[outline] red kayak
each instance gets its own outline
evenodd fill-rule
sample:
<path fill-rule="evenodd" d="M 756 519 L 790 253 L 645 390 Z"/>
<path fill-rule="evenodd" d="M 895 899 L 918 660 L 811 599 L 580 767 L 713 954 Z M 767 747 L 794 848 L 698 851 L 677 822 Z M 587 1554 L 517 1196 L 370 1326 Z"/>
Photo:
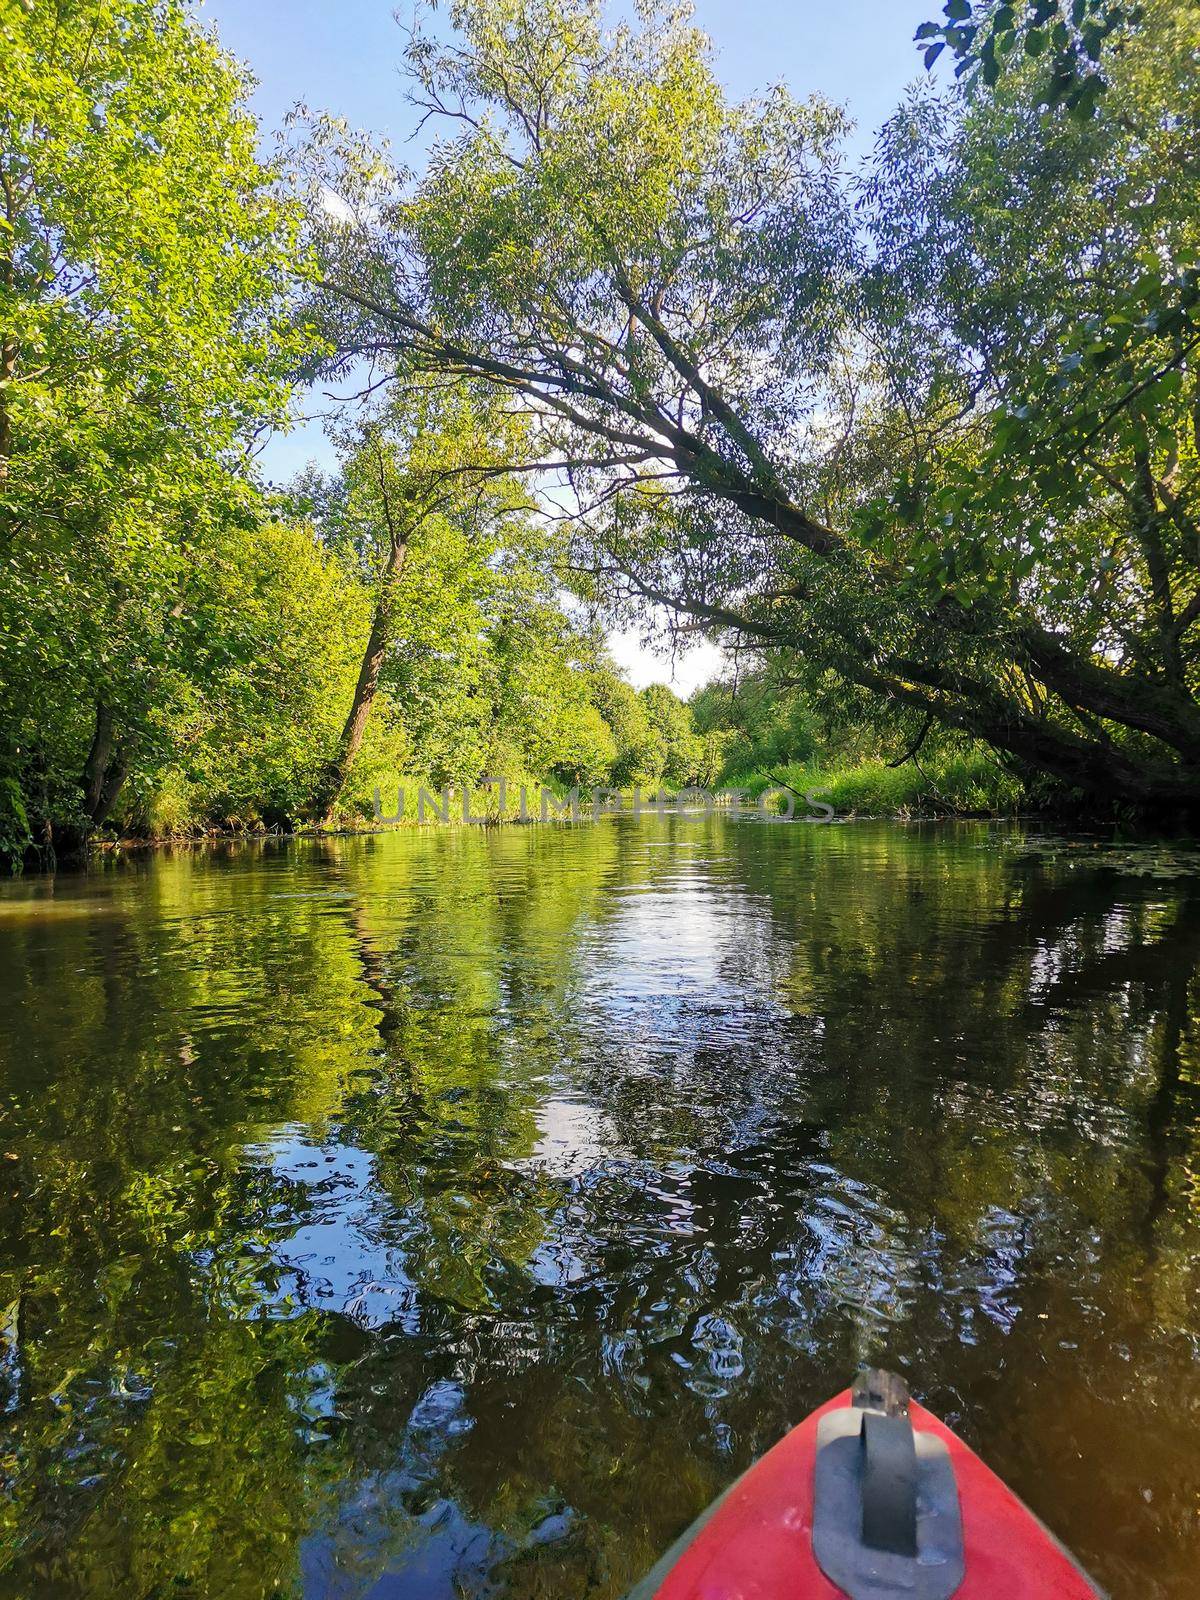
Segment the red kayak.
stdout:
<path fill-rule="evenodd" d="M 892 1374 L 871 1370 L 799 1425 L 750 1469 L 688 1530 L 627 1600 L 899 1600 L 1101 1600 L 1103 1594 L 1050 1532 L 950 1429 L 908 1396 L 906 1385 Z"/>

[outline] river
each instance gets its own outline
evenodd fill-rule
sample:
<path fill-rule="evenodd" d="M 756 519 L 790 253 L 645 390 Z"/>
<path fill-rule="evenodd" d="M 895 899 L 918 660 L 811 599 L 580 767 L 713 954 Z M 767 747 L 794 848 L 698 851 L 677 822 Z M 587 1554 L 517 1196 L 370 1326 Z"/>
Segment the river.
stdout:
<path fill-rule="evenodd" d="M 498 830 L 428 828 L 380 836 L 133 854 L 81 874 L 5 882 L 0 901 L 0 1596 L 370 1600 L 614 1600 L 735 1474 L 867 1361 L 892 1366 L 1007 1479 L 1120 1600 L 1194 1597 L 1200 1570 L 1200 860 L 1185 850 L 1126 850 L 978 824 L 825 826 L 672 817 Z"/>

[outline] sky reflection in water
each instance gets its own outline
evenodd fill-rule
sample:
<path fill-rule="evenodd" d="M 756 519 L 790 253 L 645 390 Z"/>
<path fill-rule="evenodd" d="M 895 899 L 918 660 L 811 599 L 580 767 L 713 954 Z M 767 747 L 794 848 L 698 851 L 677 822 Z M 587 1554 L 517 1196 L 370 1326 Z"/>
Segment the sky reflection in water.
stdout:
<path fill-rule="evenodd" d="M 440 831 L 140 858 L 88 875 L 0 888 L 0 1228 L 0 1469 L 6 1490 L 0 1596 L 296 1596 L 325 1600 L 613 1600 L 730 1478 L 867 1359 L 897 1365 L 1121 1596 L 1180 1597 L 1193 1593 L 1200 1491 L 1196 975 L 1200 946 L 1200 878 L 1081 849 L 1038 854 L 1017 835 L 973 825 L 792 827 L 674 818 L 493 832 Z"/>

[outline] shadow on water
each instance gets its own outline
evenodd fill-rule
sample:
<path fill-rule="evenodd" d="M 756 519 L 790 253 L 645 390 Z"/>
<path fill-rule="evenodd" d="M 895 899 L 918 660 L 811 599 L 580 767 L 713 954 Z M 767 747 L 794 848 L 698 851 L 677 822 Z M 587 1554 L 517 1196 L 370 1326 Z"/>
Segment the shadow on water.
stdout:
<path fill-rule="evenodd" d="M 867 1359 L 896 1365 L 1122 1598 L 1194 1593 L 1200 1460 L 1197 966 L 1200 961 L 1200 877 L 1027 850 L 1020 836 L 975 825 L 787 827 L 682 819 L 494 832 L 434 831 L 175 858 L 0 889 L 0 1476 L 0 1596 L 305 1596 L 327 1600 L 612 1600 L 732 1476 Z"/>

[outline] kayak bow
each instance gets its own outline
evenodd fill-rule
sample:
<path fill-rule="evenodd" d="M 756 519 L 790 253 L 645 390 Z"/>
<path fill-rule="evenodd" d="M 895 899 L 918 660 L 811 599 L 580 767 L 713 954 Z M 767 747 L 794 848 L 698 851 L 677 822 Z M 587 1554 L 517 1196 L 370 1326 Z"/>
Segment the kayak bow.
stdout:
<path fill-rule="evenodd" d="M 886 1372 L 866 1371 L 844 1392 L 813 1413 L 734 1483 L 675 1544 L 626 1600 L 913 1600 L 1104 1600 L 1101 1592 L 1052 1534 L 950 1429 L 909 1397 L 904 1381 Z"/>

